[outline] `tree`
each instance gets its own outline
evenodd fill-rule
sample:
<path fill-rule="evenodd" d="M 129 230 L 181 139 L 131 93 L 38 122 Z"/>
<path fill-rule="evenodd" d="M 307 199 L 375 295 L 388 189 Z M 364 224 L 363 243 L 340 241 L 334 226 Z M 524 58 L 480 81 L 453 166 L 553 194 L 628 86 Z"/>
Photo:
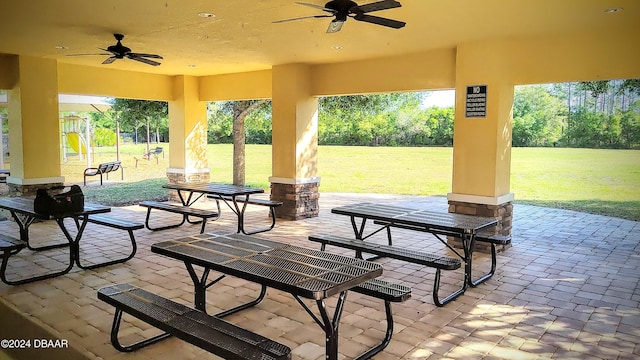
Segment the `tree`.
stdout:
<path fill-rule="evenodd" d="M 232 102 L 233 114 L 233 184 L 239 186 L 245 186 L 245 141 L 246 137 L 244 121 L 248 114 L 259 106 L 268 100 L 245 100 Z"/>
<path fill-rule="evenodd" d="M 137 131 L 140 124 L 145 124 L 147 132 L 147 154 L 150 150 L 150 141 L 149 132 L 152 125 L 156 126 L 156 131 L 159 133 L 160 124 L 168 122 L 168 103 L 163 101 L 154 101 L 114 98 L 112 105 L 112 110 L 118 113 L 118 118 L 122 126 L 131 127 L 135 129 L 136 135 L 136 144 L 137 142 Z"/>
<path fill-rule="evenodd" d="M 393 144 L 394 138 L 393 134 L 397 132 L 398 121 L 403 122 L 402 126 L 412 129 L 405 114 L 417 110 L 423 97 L 422 93 L 415 92 L 411 93 L 393 93 L 369 95 L 358 95 L 327 97 L 319 98 L 319 144 L 361 145 L 376 146 Z"/>
<path fill-rule="evenodd" d="M 556 143 L 561 137 L 563 105 L 559 99 L 551 95 L 548 88 L 543 85 L 517 86 L 514 93 L 512 142 L 514 146 L 550 146 Z"/>
<path fill-rule="evenodd" d="M 271 113 L 271 104 L 269 100 L 265 99 L 259 100 L 249 100 L 218 102 L 208 104 L 209 119 L 208 124 L 209 129 L 208 140 L 221 143 L 233 142 L 233 185 L 245 186 L 245 156 L 246 130 L 245 121 L 249 115 L 259 108 L 262 114 Z M 271 134 L 271 127 L 269 123 L 268 129 L 265 133 Z"/>

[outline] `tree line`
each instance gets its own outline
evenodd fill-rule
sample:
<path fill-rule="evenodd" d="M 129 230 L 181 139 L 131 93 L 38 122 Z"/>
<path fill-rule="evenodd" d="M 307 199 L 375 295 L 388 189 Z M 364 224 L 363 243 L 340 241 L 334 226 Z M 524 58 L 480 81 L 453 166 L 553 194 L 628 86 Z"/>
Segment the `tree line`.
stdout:
<path fill-rule="evenodd" d="M 572 147 L 629 149 L 640 147 L 640 79 L 620 80 L 517 86 L 514 92 L 512 146 L 524 147 L 549 147 L 553 146 Z M 319 145 L 390 146 L 451 146 L 453 142 L 454 107 L 431 107 L 425 108 L 421 105 L 428 92 L 361 95 L 319 98 Z M 245 118 L 246 143 L 271 144 L 271 102 L 265 102 Z M 233 115 L 226 103 L 209 103 L 209 141 L 213 143 L 231 143 Z"/>
<path fill-rule="evenodd" d="M 514 95 L 512 144 L 519 147 L 549 147 L 553 146 L 627 149 L 640 147 L 640 79 L 516 86 Z M 422 105 L 429 92 L 412 92 L 332 97 L 323 97 L 318 100 L 319 145 L 388 146 L 451 146 L 453 142 L 454 107 L 426 107 Z M 155 133 L 155 139 L 168 140 L 168 107 L 166 102 L 123 99 L 113 99 L 113 106 L 108 114 L 94 114 L 97 145 L 113 145 L 115 138 L 107 129 L 115 130 L 115 119 L 119 122 L 121 132 L 132 132 L 143 141 L 147 141 L 150 132 Z M 243 119 L 245 142 L 249 144 L 271 144 L 271 101 L 265 100 L 208 103 L 208 142 L 213 143 L 234 143 L 234 120 Z"/>

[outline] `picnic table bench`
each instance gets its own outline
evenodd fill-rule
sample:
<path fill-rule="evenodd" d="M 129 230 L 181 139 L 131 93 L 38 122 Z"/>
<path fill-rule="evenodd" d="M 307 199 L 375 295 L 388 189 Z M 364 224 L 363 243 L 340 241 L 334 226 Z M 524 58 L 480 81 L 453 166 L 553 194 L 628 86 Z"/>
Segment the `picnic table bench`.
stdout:
<path fill-rule="evenodd" d="M 98 289 L 98 298 L 115 307 L 115 311 L 111 334 L 112 345 L 118 350 L 124 352 L 130 352 L 172 336 L 179 338 L 225 359 L 240 360 L 251 359 L 278 360 L 291 358 L 291 348 L 225 321 L 218 317 L 209 315 L 202 311 L 194 309 L 129 284 L 119 284 Z M 121 345 L 118 336 L 123 311 L 165 332 L 155 336 L 129 345 Z"/>
<path fill-rule="evenodd" d="M 202 224 L 200 233 L 204 233 L 207 220 L 211 219 L 214 220 L 218 219 L 220 215 L 220 210 L 218 204 L 218 211 L 205 210 L 185 205 L 180 205 L 168 203 L 152 201 L 141 201 L 138 206 L 147 207 L 147 212 L 145 221 L 145 225 L 148 229 L 153 231 L 162 230 L 178 227 L 182 225 L 186 222 L 193 224 L 200 223 Z M 182 221 L 178 223 L 155 227 L 151 227 L 149 223 L 151 211 L 152 209 L 163 210 L 169 212 L 180 214 L 182 215 Z M 189 220 L 189 216 L 201 218 L 201 221 L 193 221 Z"/>
<path fill-rule="evenodd" d="M 511 243 L 511 235 L 504 235 L 496 233 L 490 230 L 480 230 L 475 236 L 475 242 L 481 242 L 490 244 L 491 252 L 491 268 L 489 272 L 476 279 L 471 278 L 469 285 L 476 286 L 486 281 L 494 275 L 497 267 L 497 252 L 496 245 L 507 245 Z M 392 223 L 377 220 L 373 222 L 379 225 L 383 225 L 387 226 L 387 236 L 389 245 L 392 245 L 391 227 L 406 229 L 416 231 L 424 231 L 424 229 L 419 227 L 409 225 Z M 458 236 L 454 233 L 451 233 L 451 236 Z"/>
<path fill-rule="evenodd" d="M 453 258 L 402 248 L 368 242 L 356 239 L 351 239 L 329 234 L 316 234 L 308 237 L 310 241 L 321 243 L 321 250 L 324 251 L 328 245 L 354 250 L 357 258 L 362 258 L 362 253 L 365 252 L 382 257 L 386 257 L 409 262 L 435 268 L 436 270 L 433 292 L 433 297 L 434 303 L 438 306 L 442 306 L 460 295 L 466 290 L 466 286 L 440 300 L 438 292 L 440 284 L 441 270 L 455 270 L 461 268 L 461 263 L 460 259 Z"/>
<path fill-rule="evenodd" d="M 80 268 L 87 269 L 93 269 L 98 267 L 111 265 L 125 262 L 131 259 L 135 256 L 137 249 L 135 238 L 133 231 L 144 228 L 144 224 L 140 223 L 116 218 L 104 215 L 95 215 L 88 217 L 87 222 L 103 226 L 105 226 L 127 231 L 131 242 L 131 252 L 126 257 L 92 265 L 82 265 L 79 259 L 77 259 L 77 264 Z"/>
<path fill-rule="evenodd" d="M 116 170 L 120 169 L 121 173 L 121 179 L 124 180 L 123 168 L 120 161 L 113 161 L 99 164 L 98 167 L 91 167 L 84 170 L 84 184 L 86 187 L 87 176 L 100 176 L 100 185 L 104 184 L 103 183 L 103 174 L 106 175 L 107 180 L 110 172 L 118 171 Z"/>
<path fill-rule="evenodd" d="M 379 299 L 384 301 L 387 326 L 384 339 L 379 344 L 372 347 L 354 359 L 355 360 L 368 359 L 372 357 L 383 350 L 390 342 L 393 334 L 394 324 L 391 302 L 404 302 L 410 298 L 412 289 L 406 286 L 389 282 L 378 278 L 375 278 L 350 289 L 351 291 Z"/>

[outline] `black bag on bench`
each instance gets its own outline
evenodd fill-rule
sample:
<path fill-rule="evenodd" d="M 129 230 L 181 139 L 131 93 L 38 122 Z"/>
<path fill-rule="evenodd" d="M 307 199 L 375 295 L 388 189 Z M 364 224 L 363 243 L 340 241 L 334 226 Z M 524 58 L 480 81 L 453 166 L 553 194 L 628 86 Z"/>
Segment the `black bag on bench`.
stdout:
<path fill-rule="evenodd" d="M 57 194 L 50 195 L 46 189 L 37 189 L 36 196 L 34 202 L 34 212 L 45 215 L 57 215 L 82 211 L 84 208 L 84 195 L 81 189 L 78 185 L 72 185 L 69 191 Z"/>

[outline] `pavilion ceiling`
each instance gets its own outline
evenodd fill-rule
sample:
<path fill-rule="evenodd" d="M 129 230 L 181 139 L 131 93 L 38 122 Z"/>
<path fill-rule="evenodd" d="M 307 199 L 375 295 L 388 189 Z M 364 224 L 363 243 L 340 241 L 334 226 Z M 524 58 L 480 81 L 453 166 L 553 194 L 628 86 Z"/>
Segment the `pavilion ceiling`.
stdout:
<path fill-rule="evenodd" d="M 56 59 L 60 62 L 171 75 L 208 75 L 268 69 L 274 65 L 292 63 L 321 64 L 402 55 L 443 48 L 455 48 L 458 44 L 491 39 L 531 37 L 580 33 L 589 34 L 601 30 L 640 33 L 640 1 L 634 0 L 481 0 L 400 0 L 402 7 L 378 12 L 379 16 L 405 21 L 407 26 L 397 30 L 348 19 L 340 33 L 325 34 L 330 19 L 313 19 L 275 24 L 275 20 L 321 13 L 310 7 L 301 6 L 290 0 L 106 0 L 96 1 L 76 0 L 22 1 L 0 1 L 0 53 L 24 55 Z M 108 65 L 100 64 L 107 56 L 70 57 L 66 55 L 80 53 L 101 53 L 99 49 L 114 44 L 113 32 L 126 35 L 123 43 L 135 52 L 159 54 L 163 56 L 162 65 L 154 67 L 130 60 L 120 60 Z M 605 13 L 609 8 L 624 8 L 617 13 Z M 306 0 L 311 3 L 325 5 L 323 0 Z M 200 13 L 211 13 L 213 17 L 201 17 Z M 373 1 L 357 1 L 361 4 Z"/>

